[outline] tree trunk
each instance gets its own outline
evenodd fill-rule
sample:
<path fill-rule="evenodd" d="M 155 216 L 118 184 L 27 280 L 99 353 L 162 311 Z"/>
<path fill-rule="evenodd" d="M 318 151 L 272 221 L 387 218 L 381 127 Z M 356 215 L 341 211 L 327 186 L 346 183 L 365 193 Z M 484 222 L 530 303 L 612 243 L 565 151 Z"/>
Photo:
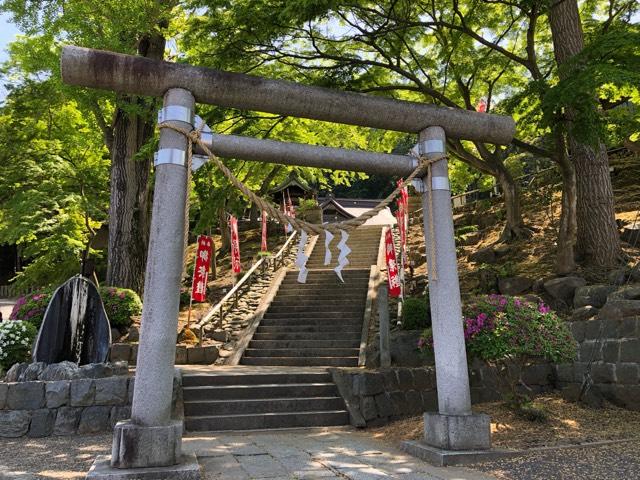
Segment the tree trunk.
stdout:
<path fill-rule="evenodd" d="M 506 217 L 506 223 L 500 239 L 507 242 L 519 238 L 525 238 L 531 236 L 531 230 L 525 226 L 522 216 L 519 191 L 518 187 L 511 174 L 501 162 L 500 165 L 496 165 L 495 174 L 503 193 Z"/>
<path fill-rule="evenodd" d="M 521 238 L 526 238 L 531 236 L 531 229 L 526 226 L 523 220 L 520 202 L 520 194 L 519 189 L 511 174 L 505 165 L 504 160 L 506 152 L 498 148 L 495 152 L 490 152 L 483 144 L 477 144 L 478 151 L 490 169 L 492 175 L 496 178 L 500 185 L 503 194 L 506 218 L 506 223 L 499 241 L 506 242 Z"/>
<path fill-rule="evenodd" d="M 225 208 L 223 205 L 218 211 L 218 222 L 220 230 L 221 236 L 221 240 L 220 253 L 226 252 L 230 250 L 230 233 Z"/>
<path fill-rule="evenodd" d="M 277 175 L 283 167 L 282 165 L 274 165 L 262 182 L 260 188 L 256 194 L 261 197 L 265 195 L 271 185 L 272 181 Z M 256 228 L 260 225 L 261 219 L 261 213 L 258 209 L 258 206 L 254 204 L 251 204 L 250 209 L 250 228 Z"/>
<path fill-rule="evenodd" d="M 576 204 L 577 198 L 576 173 L 573 165 L 567 155 L 566 146 L 563 135 L 558 131 L 556 134 L 556 155 L 555 159 L 560 167 L 562 178 L 562 193 L 560 223 L 559 223 L 557 252 L 555 268 L 556 273 L 564 275 L 574 271 L 576 267 L 575 260 L 575 249 L 577 230 Z"/>
<path fill-rule="evenodd" d="M 120 105 L 114 113 L 113 130 L 113 143 L 111 152 L 108 265 L 106 284 L 131 289 L 139 293 L 143 291 L 150 222 L 151 198 L 149 179 L 151 164 L 151 156 L 137 156 L 139 149 L 149 141 L 154 132 L 154 122 L 152 115 L 156 106 L 141 98 L 127 96 L 120 99 Z M 140 55 L 155 59 L 163 59 L 165 40 L 160 34 L 141 40 L 138 49 Z"/>
<path fill-rule="evenodd" d="M 607 153 L 604 144 L 599 140 L 592 145 L 587 144 L 577 139 L 570 130 L 567 136 L 569 149 L 575 169 L 577 198 L 576 203 L 577 229 L 576 251 L 586 265 L 607 268 L 613 267 L 620 261 L 621 251 L 618 231 L 615 219 L 614 200 Z M 560 67 L 582 51 L 584 44 L 581 22 L 578 9 L 577 0 L 559 0 L 552 4 L 549 15 L 556 62 Z M 566 109 L 565 113 L 569 126 L 574 116 L 572 109 Z M 571 74 L 564 70 L 561 74 L 565 77 Z"/>

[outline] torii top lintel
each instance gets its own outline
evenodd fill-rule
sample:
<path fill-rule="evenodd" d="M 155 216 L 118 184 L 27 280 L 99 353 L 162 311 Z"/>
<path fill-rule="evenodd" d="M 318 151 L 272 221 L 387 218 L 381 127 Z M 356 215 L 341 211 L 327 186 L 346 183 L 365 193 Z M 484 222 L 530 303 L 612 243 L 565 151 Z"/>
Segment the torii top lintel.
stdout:
<path fill-rule="evenodd" d="M 63 81 L 68 84 L 110 90 L 122 93 L 149 96 L 162 96 L 169 88 L 181 88 L 191 91 L 198 102 L 222 106 L 369 127 L 413 133 L 418 132 L 429 126 L 441 126 L 448 137 L 498 144 L 508 144 L 515 134 L 515 123 L 511 117 L 381 97 L 318 87 L 201 67 L 153 60 L 147 58 L 73 46 L 64 46 L 61 58 L 61 69 Z"/>

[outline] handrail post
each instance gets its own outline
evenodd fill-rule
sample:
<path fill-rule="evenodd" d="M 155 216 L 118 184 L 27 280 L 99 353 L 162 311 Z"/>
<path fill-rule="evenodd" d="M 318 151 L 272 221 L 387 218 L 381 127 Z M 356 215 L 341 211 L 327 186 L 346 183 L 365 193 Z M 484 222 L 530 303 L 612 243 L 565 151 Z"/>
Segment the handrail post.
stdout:
<path fill-rule="evenodd" d="M 390 342 L 389 308 L 388 306 L 388 287 L 386 282 L 383 282 L 378 289 L 378 308 L 379 330 L 380 352 L 380 368 L 391 367 Z"/>

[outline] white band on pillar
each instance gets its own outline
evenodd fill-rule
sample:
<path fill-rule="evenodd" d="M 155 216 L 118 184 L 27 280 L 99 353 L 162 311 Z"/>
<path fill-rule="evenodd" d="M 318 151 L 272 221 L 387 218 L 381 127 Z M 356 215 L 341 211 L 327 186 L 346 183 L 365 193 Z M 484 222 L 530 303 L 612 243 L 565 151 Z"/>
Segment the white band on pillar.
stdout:
<path fill-rule="evenodd" d="M 178 165 L 185 166 L 186 162 L 186 152 L 183 150 L 172 148 L 165 148 L 157 151 L 154 155 L 154 166 L 162 164 L 173 164 Z"/>
<path fill-rule="evenodd" d="M 418 149 L 420 154 L 422 155 L 436 153 L 445 153 L 445 148 L 443 140 L 434 139 L 423 141 L 418 143 Z"/>
<path fill-rule="evenodd" d="M 161 108 L 158 112 L 158 123 L 161 123 L 169 121 L 179 121 L 187 123 L 193 126 L 194 122 L 194 118 L 192 110 L 186 107 L 181 106 L 177 105 L 172 105 Z"/>
<path fill-rule="evenodd" d="M 444 176 L 435 176 L 433 177 L 432 178 L 432 190 L 450 190 L 450 187 L 448 178 Z"/>

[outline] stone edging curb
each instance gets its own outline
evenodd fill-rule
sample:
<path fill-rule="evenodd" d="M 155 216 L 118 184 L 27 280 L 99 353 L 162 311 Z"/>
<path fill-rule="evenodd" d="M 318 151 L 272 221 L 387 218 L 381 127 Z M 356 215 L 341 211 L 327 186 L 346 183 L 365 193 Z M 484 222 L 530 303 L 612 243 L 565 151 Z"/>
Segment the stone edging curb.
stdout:
<path fill-rule="evenodd" d="M 502 449 L 462 451 L 444 450 L 427 445 L 419 441 L 410 440 L 401 442 L 400 448 L 407 453 L 424 460 L 436 466 L 452 466 L 467 465 L 516 457 L 531 454 L 551 451 L 586 448 L 619 444 L 638 441 L 637 438 L 630 439 L 608 440 L 575 444 L 551 446 L 537 447 L 521 450 L 510 450 Z"/>

